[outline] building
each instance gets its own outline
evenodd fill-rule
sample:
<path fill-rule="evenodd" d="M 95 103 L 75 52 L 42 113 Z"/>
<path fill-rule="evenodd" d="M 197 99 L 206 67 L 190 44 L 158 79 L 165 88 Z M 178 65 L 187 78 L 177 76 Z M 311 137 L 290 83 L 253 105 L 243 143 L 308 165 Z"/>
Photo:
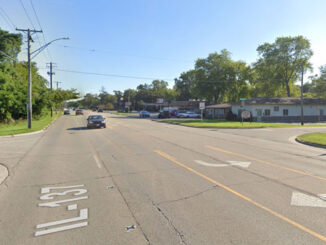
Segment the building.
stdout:
<path fill-rule="evenodd" d="M 241 117 L 241 112 L 245 110 L 251 112 L 252 117 L 254 121 L 269 122 L 301 122 L 301 102 L 300 98 L 285 97 L 269 98 L 260 97 L 258 98 L 254 98 L 244 101 L 232 103 L 232 112 L 239 117 Z M 304 122 L 311 122 L 326 121 L 326 99 L 310 98 L 304 98 L 303 102 Z"/>
<path fill-rule="evenodd" d="M 231 110 L 232 106 L 231 104 L 215 104 L 217 105 L 212 105 L 206 106 L 205 111 L 205 118 L 210 119 L 225 119 L 227 115 Z"/>

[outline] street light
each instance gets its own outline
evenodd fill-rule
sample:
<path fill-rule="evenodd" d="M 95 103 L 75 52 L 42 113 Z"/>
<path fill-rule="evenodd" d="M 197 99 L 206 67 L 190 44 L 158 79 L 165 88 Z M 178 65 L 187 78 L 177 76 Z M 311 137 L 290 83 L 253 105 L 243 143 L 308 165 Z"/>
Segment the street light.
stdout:
<path fill-rule="evenodd" d="M 30 130 L 32 126 L 32 80 L 31 63 L 31 59 L 32 59 L 34 58 L 52 43 L 59 40 L 69 40 L 69 38 L 68 37 L 58 38 L 53 40 L 49 42 L 43 46 L 32 52 L 29 50 L 31 49 L 30 42 L 32 40 L 31 36 L 31 32 L 35 33 L 36 32 L 41 32 L 43 31 L 39 31 L 27 29 L 28 30 L 21 29 L 17 29 L 15 30 L 22 31 L 27 31 L 28 55 L 27 53 L 28 59 L 28 94 L 27 113 L 27 125 Z M 31 54 L 32 55 L 34 56 L 31 58 Z"/>

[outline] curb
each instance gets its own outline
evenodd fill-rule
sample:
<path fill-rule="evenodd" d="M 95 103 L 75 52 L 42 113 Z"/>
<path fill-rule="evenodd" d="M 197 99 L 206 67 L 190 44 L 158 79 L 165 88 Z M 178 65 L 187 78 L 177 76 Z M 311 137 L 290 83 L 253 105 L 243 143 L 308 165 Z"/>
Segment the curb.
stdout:
<path fill-rule="evenodd" d="M 206 129 L 204 128 L 211 129 L 256 129 L 269 128 L 267 127 L 216 127 L 202 126 L 198 126 L 182 125 L 182 124 L 166 122 L 155 120 L 152 119 L 151 121 L 154 121 L 158 123 L 163 123 L 167 124 L 180 126 L 194 128 L 199 128 L 204 129 L 202 128 Z"/>
<path fill-rule="evenodd" d="M 10 135 L 0 136 L 0 138 L 9 138 L 16 137 L 25 136 L 37 134 L 41 133 L 45 131 L 59 118 L 60 118 L 60 116 L 56 118 L 49 124 L 42 129 L 37 131 L 26 133 L 18 134 Z"/>
<path fill-rule="evenodd" d="M 326 149 L 326 146 L 313 143 L 311 143 L 305 142 L 301 140 L 296 137 L 295 140 L 296 142 L 306 145 L 318 148 Z"/>
<path fill-rule="evenodd" d="M 3 183 L 8 176 L 9 174 L 7 167 L 2 164 L 0 164 L 0 185 Z"/>

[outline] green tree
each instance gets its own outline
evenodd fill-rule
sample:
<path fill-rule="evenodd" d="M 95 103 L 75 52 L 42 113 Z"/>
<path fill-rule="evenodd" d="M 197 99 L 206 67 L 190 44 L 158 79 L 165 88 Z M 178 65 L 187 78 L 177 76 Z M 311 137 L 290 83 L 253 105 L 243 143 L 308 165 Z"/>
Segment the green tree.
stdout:
<path fill-rule="evenodd" d="M 254 85 L 259 89 L 266 92 L 267 95 L 282 96 L 282 91 L 286 90 L 286 94 L 289 98 L 291 95 L 291 88 L 294 88 L 294 84 L 301 74 L 302 70 L 306 71 L 306 70 L 311 68 L 309 61 L 313 53 L 310 47 L 310 41 L 301 36 L 297 36 L 295 37 L 278 37 L 274 43 L 267 43 L 260 45 L 257 49 L 259 55 L 259 59 L 255 64 L 255 70 L 257 73 L 257 78 Z"/>

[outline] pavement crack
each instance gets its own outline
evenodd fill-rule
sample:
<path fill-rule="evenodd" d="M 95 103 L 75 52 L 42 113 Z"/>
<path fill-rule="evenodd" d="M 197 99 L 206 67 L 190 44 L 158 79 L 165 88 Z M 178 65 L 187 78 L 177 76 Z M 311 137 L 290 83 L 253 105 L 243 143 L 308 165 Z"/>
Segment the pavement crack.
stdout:
<path fill-rule="evenodd" d="M 158 203 L 157 205 L 166 204 L 177 202 L 193 198 L 201 195 L 207 192 L 214 190 L 220 186 L 217 185 L 215 185 L 211 187 L 197 193 L 187 196 L 177 199 L 164 201 Z"/>
<path fill-rule="evenodd" d="M 164 212 L 152 199 L 151 201 L 152 205 L 156 208 L 161 215 L 166 219 L 169 224 L 174 230 L 179 237 L 181 241 L 182 244 L 187 244 L 185 240 L 185 238 L 182 232 L 178 230 L 178 229 Z"/>

